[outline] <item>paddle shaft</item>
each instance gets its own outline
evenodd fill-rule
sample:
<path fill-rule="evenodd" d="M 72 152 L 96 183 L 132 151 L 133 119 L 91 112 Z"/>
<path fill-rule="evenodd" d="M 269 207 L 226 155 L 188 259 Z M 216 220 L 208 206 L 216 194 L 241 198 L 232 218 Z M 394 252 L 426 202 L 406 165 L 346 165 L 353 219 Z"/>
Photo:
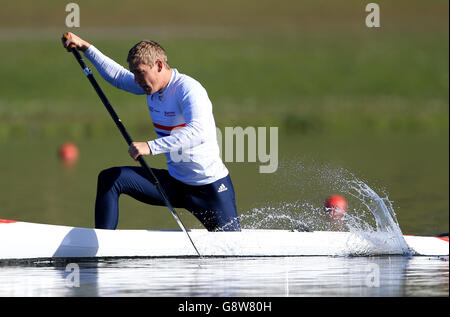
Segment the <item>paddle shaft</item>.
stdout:
<path fill-rule="evenodd" d="M 129 146 L 130 146 L 133 141 L 114 109 L 109 102 L 93 75 L 92 71 L 87 66 L 76 47 L 71 46 L 66 49 L 72 52 L 78 62 L 95 90 L 124 138 Z M 183 232 L 185 232 L 196 252 L 200 257 L 200 254 L 186 229 L 178 215 L 167 197 L 156 176 L 142 156 L 138 156 L 137 160 L 147 173 L 150 181 L 157 189 L 175 219 Z M 63 36 L 63 44 L 67 38 Z"/>

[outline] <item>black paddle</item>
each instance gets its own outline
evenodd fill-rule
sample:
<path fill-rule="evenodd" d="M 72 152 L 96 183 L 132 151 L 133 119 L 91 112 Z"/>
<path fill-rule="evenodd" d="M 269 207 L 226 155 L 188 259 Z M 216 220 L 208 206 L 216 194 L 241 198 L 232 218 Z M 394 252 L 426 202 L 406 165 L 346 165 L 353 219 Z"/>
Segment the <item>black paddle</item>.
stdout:
<path fill-rule="evenodd" d="M 77 49 L 75 44 L 71 44 L 67 48 L 68 52 L 72 52 L 78 62 L 106 108 L 128 145 L 130 146 L 133 141 L 131 137 L 128 133 L 117 114 L 111 105 L 95 79 L 91 70 L 87 66 Z M 200 254 L 186 229 L 167 197 L 157 178 L 142 156 L 138 156 L 137 160 L 147 173 L 151 183 L 155 186 L 180 227 L 187 235 L 198 256 L 200 256 Z M 64 33 L 62 39 L 64 47 L 66 42 L 70 37 L 68 33 Z"/>

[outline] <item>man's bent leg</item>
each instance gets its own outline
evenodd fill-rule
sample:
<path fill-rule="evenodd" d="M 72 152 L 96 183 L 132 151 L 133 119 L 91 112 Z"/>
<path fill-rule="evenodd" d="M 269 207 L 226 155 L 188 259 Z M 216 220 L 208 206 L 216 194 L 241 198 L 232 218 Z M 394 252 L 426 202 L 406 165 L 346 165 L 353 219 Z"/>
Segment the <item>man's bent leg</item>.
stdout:
<path fill-rule="evenodd" d="M 119 214 L 119 195 L 126 194 L 142 202 L 149 204 L 163 206 L 165 204 L 161 196 L 155 187 L 148 179 L 144 168 L 131 166 L 129 167 L 115 167 L 104 170 L 98 175 L 97 195 L 95 205 L 95 228 L 104 229 L 114 229 L 117 227 Z M 170 198 L 167 187 L 170 187 L 170 177 L 166 170 L 153 170 L 157 176 L 163 187 Z"/>

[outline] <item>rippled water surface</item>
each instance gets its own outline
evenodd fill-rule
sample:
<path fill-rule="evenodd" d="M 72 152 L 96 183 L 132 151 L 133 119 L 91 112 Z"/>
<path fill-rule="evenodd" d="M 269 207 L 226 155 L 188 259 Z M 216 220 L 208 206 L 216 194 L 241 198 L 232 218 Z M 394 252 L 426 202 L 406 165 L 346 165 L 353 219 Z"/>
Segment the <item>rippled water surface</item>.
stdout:
<path fill-rule="evenodd" d="M 449 268 L 448 257 L 415 257 L 391 256 L 389 257 L 285 257 L 263 258 L 161 258 L 139 259 L 106 259 L 97 261 L 77 260 L 39 261 L 24 263 L 8 263 L 0 267 L 0 296 L 128 296 L 177 297 L 218 296 L 245 297 L 288 296 L 292 297 L 309 296 L 449 296 Z"/>

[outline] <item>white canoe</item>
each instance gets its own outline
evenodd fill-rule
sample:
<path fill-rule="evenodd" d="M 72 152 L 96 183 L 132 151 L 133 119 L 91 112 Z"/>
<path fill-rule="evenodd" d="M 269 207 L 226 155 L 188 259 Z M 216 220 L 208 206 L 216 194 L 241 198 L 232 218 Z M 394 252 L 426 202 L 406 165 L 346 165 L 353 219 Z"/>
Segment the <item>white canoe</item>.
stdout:
<path fill-rule="evenodd" d="M 185 257 L 197 255 L 185 232 L 174 230 L 106 230 L 42 224 L 5 220 L 0 220 L 0 260 L 12 259 L 63 258 L 140 257 Z M 209 232 L 203 229 L 193 229 L 188 232 L 202 256 L 316 256 L 366 256 L 404 254 L 397 237 L 385 232 L 329 232 L 325 231 L 301 232 L 282 230 L 246 229 L 240 232 Z M 449 254 L 449 245 L 448 238 L 417 236 L 403 236 L 412 255 L 445 256 Z"/>

